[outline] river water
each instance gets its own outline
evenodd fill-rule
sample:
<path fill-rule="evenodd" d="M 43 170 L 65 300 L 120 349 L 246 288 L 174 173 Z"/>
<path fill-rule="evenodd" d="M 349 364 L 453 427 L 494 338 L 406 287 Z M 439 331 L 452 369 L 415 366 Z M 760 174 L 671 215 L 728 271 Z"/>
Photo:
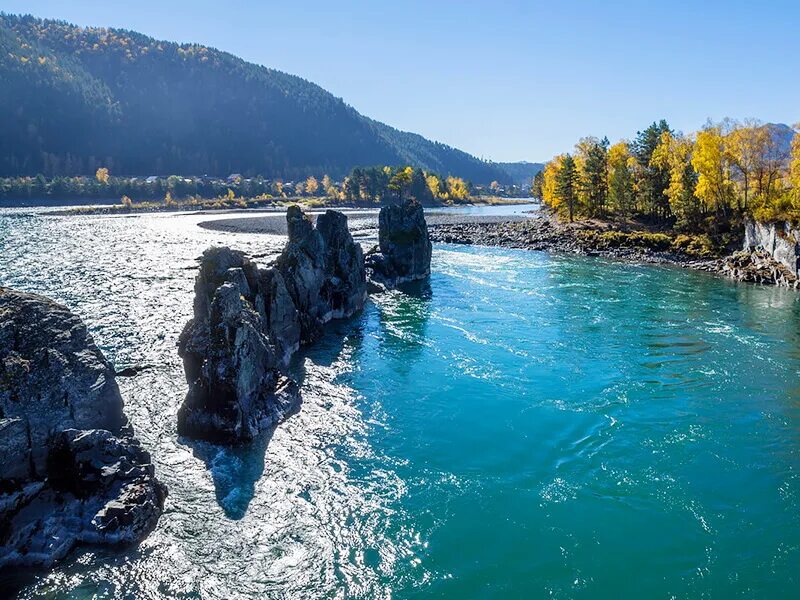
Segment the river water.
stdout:
<path fill-rule="evenodd" d="M 186 389 L 175 340 L 191 311 L 195 258 L 210 244 L 227 244 L 258 255 L 278 252 L 284 240 L 277 236 L 215 232 L 196 227 L 206 216 L 54 217 L 18 209 L 0 212 L 0 284 L 47 295 L 64 302 L 82 316 L 109 359 L 118 366 L 154 365 L 139 376 L 120 380 L 127 412 L 169 490 L 166 510 L 155 532 L 141 546 L 118 552 L 85 548 L 48 573 L 2 575 L 0 586 L 22 598 L 666 598 L 795 598 L 800 590 L 800 300 L 797 292 L 732 283 L 712 276 L 677 269 L 499 249 L 435 245 L 430 288 L 376 297 L 356 318 L 331 325 L 323 341 L 298 358 L 293 371 L 302 380 L 304 403 L 300 412 L 256 444 L 233 450 L 177 439 L 176 413 Z"/>

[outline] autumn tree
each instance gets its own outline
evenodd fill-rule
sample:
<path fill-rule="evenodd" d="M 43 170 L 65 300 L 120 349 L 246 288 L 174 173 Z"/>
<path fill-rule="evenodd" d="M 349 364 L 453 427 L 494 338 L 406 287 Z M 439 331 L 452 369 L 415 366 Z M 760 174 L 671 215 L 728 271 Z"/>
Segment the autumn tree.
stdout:
<path fill-rule="evenodd" d="M 789 170 L 789 181 L 792 188 L 792 203 L 795 209 L 800 209 L 800 133 L 795 132 L 791 144 L 791 150 Z M 800 122 L 794 126 L 796 130 L 800 129 Z"/>
<path fill-rule="evenodd" d="M 388 187 L 397 194 L 398 200 L 402 202 L 405 194 L 410 187 L 413 173 L 413 169 L 411 166 L 399 169 L 391 176 Z"/>
<path fill-rule="evenodd" d="M 336 199 L 338 196 L 338 191 L 332 180 L 329 175 L 325 174 L 322 179 L 322 188 L 327 198 Z"/>
<path fill-rule="evenodd" d="M 635 168 L 634 173 L 636 185 L 636 194 L 640 209 L 647 214 L 664 218 L 669 217 L 669 207 L 667 198 L 664 193 L 669 185 L 669 174 L 667 170 L 651 163 L 652 155 L 659 143 L 664 132 L 671 131 L 666 121 L 662 119 L 660 122 L 655 122 L 643 131 L 637 133 L 636 137 L 631 143 L 631 153 L 635 160 Z"/>
<path fill-rule="evenodd" d="M 447 199 L 443 197 L 442 181 L 437 175 L 433 174 L 428 174 L 425 179 L 426 179 L 426 183 L 433 197 L 439 199 Z M 446 192 L 443 194 L 446 195 Z"/>
<path fill-rule="evenodd" d="M 465 201 L 469 199 L 470 193 L 468 184 L 462 179 L 457 177 L 449 176 L 446 181 L 448 197 L 456 201 Z"/>
<path fill-rule="evenodd" d="M 668 170 L 670 181 L 668 188 L 663 192 L 669 201 L 670 211 L 676 220 L 676 227 L 680 229 L 692 230 L 698 227 L 703 216 L 703 206 L 695 194 L 695 190 L 697 183 L 697 174 L 692 164 L 692 156 L 694 145 L 691 139 L 679 133 L 664 131 L 659 143 L 652 155 L 651 162 L 654 166 Z"/>
<path fill-rule="evenodd" d="M 709 124 L 697 134 L 694 151 L 692 155 L 691 163 L 698 175 L 698 179 L 695 194 L 712 211 L 720 215 L 727 215 L 733 202 L 734 194 L 734 187 L 730 175 L 730 166 L 725 148 L 725 140 L 719 126 Z"/>
<path fill-rule="evenodd" d="M 109 178 L 109 171 L 106 167 L 102 167 L 97 169 L 95 176 L 97 181 L 102 184 L 108 184 Z"/>
<path fill-rule="evenodd" d="M 739 176 L 739 185 L 741 192 L 736 198 L 743 198 L 739 204 L 739 209 L 747 209 L 751 190 L 754 184 L 764 151 L 764 142 L 763 137 L 766 132 L 759 122 L 751 120 L 743 124 L 733 123 L 730 131 L 725 137 L 725 147 L 728 160 Z"/>
<path fill-rule="evenodd" d="M 315 196 L 319 188 L 319 184 L 317 179 L 313 176 L 309 176 L 305 183 L 305 193 L 310 196 Z"/>
<path fill-rule="evenodd" d="M 542 201 L 554 210 L 559 210 L 560 199 L 557 193 L 557 181 L 559 172 L 566 155 L 558 155 L 546 164 L 543 170 Z"/>
<path fill-rule="evenodd" d="M 620 142 L 610 147 L 608 151 L 608 203 L 611 211 L 624 217 L 628 217 L 633 213 L 635 203 L 632 164 L 635 159 L 631 156 L 627 142 Z"/>

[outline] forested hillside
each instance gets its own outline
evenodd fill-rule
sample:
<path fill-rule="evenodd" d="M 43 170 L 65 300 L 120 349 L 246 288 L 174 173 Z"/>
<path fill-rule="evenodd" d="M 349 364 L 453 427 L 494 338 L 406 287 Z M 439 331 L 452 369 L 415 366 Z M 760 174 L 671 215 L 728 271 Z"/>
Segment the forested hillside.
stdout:
<path fill-rule="evenodd" d="M 512 183 L 519 186 L 527 185 L 531 185 L 533 179 L 536 174 L 542 171 L 544 167 L 544 163 L 533 163 L 524 161 L 509 163 L 494 163 L 512 178 Z"/>
<path fill-rule="evenodd" d="M 497 166 L 450 147 L 410 133 L 401 132 L 367 118 L 320 87 L 303 79 L 244 61 L 232 55 L 206 46 L 159 41 L 135 32 L 114 29 L 78 27 L 64 22 L 0 14 L 0 176 L 27 175 L 91 175 L 101 166 L 118 175 L 227 174 L 234 173 L 291 179 L 326 174 L 341 178 L 354 167 L 381 164 L 407 164 L 446 175 L 451 174 L 477 182 L 509 179 Z"/>

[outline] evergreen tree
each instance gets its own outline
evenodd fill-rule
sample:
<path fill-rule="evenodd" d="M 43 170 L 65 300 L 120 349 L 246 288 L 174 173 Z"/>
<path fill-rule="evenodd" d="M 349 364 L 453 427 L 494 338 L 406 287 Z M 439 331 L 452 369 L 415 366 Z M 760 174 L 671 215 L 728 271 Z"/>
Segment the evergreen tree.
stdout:
<path fill-rule="evenodd" d="M 638 203 L 641 211 L 649 215 L 666 219 L 670 214 L 668 199 L 664 192 L 669 187 L 670 181 L 669 169 L 652 164 L 652 156 L 660 142 L 662 134 L 666 132 L 673 133 L 664 119 L 655 122 L 643 131 L 637 132 L 637 137 L 631 144 L 631 153 L 637 162 L 637 168 L 635 172 Z"/>
<path fill-rule="evenodd" d="M 579 182 L 579 178 L 574 158 L 570 154 L 566 154 L 563 160 L 556 179 L 556 192 L 561 204 L 567 211 L 570 223 L 574 220 L 577 202 L 577 197 Z"/>
<path fill-rule="evenodd" d="M 595 139 L 590 140 L 587 147 L 583 171 L 582 185 L 586 198 L 588 215 L 593 217 L 602 216 L 605 211 L 608 188 L 607 172 L 608 168 L 608 153 L 609 141 L 605 137 L 599 141 Z"/>

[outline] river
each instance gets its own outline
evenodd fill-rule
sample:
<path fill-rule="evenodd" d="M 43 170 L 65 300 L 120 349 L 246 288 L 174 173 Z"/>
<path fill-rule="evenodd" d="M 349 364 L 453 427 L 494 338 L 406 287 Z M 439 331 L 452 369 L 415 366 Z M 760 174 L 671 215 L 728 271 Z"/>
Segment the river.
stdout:
<path fill-rule="evenodd" d="M 393 293 L 373 299 L 358 317 L 330 325 L 323 341 L 298 357 L 292 370 L 302 381 L 304 401 L 301 412 L 249 447 L 231 450 L 176 438 L 176 413 L 187 389 L 175 342 L 191 311 L 195 258 L 210 244 L 230 245 L 255 254 L 278 253 L 284 240 L 279 236 L 220 232 L 197 227 L 209 215 L 50 216 L 27 209 L 0 210 L 0 285 L 48 295 L 67 304 L 83 318 L 108 358 L 116 365 L 154 365 L 136 377 L 119 380 L 130 419 L 169 491 L 165 512 L 153 534 L 138 547 L 118 552 L 84 548 L 49 572 L 5 574 L 0 584 L 23 598 L 541 598 L 792 598 L 800 591 L 800 297 L 792 291 L 741 284 L 677 268 L 608 262 L 596 258 L 485 248 L 435 245 L 431 283 L 412 294 Z"/>

